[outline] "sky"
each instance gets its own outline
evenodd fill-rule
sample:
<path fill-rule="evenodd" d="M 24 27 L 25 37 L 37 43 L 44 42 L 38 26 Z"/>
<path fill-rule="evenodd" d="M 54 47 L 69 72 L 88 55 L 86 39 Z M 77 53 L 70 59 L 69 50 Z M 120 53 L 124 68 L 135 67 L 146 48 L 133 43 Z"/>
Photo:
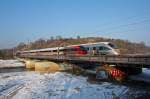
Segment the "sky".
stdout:
<path fill-rule="evenodd" d="M 0 49 L 5 48 L 11 48 L 22 42 L 26 42 L 25 43 L 37 40 L 38 38 L 48 39 L 52 36 L 54 37 L 59 35 L 63 37 L 77 37 L 78 35 L 81 37 L 101 37 L 114 38 L 128 40 L 134 42 L 139 42 L 144 41 L 149 47 L 150 45 L 150 0 L 0 0 Z"/>

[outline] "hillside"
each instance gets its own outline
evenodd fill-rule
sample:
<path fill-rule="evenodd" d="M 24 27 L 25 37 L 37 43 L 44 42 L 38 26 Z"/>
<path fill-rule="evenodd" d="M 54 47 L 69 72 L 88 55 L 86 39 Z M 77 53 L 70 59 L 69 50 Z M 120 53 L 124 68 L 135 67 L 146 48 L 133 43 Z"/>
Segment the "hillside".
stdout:
<path fill-rule="evenodd" d="M 80 38 L 79 36 L 76 38 L 63 38 L 59 36 L 58 36 L 55 38 L 51 37 L 50 39 L 39 39 L 33 42 L 27 43 L 29 44 L 21 43 L 17 46 L 14 48 L 10 49 L 6 49 L 0 50 L 0 58 L 3 59 L 9 59 L 13 57 L 13 55 L 16 51 L 20 51 L 36 49 L 45 48 L 57 47 L 70 45 L 81 44 L 88 43 L 101 42 L 105 42 L 105 41 L 114 43 L 115 44 L 116 44 L 121 51 L 122 54 L 128 54 L 143 53 L 141 54 L 146 53 L 150 53 L 150 47 L 146 46 L 144 42 L 138 43 L 134 43 L 127 40 L 115 39 L 106 38 L 98 37 L 94 37 Z"/>
<path fill-rule="evenodd" d="M 29 50 L 34 49 L 47 48 L 54 47 L 63 46 L 72 45 L 79 44 L 90 43 L 99 42 L 103 42 L 108 41 L 106 42 L 111 42 L 117 45 L 119 49 L 120 49 L 122 54 L 139 53 L 149 53 L 150 51 L 150 47 L 147 47 L 144 42 L 138 43 L 134 43 L 127 40 L 115 39 L 105 38 L 99 37 L 95 37 L 79 38 L 81 37 L 73 38 L 63 38 L 59 36 L 60 37 L 56 37 L 56 39 L 52 38 L 46 40 L 42 39 L 39 39 L 33 42 L 28 43 L 30 44 L 20 43 L 15 49 L 15 51 L 20 50 Z"/>

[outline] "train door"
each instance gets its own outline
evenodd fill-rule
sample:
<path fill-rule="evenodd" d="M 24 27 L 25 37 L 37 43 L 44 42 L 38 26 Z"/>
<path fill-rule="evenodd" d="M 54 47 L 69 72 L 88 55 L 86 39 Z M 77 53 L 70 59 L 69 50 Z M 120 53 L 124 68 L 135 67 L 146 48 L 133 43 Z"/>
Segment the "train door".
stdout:
<path fill-rule="evenodd" d="M 91 47 L 86 47 L 87 53 L 88 55 L 92 55 L 93 54 L 92 50 L 94 49 Z"/>
<path fill-rule="evenodd" d="M 87 54 L 89 55 L 90 53 L 90 47 L 86 47 Z"/>
<path fill-rule="evenodd" d="M 94 54 L 92 55 L 98 55 L 99 54 L 98 47 L 94 46 L 96 47 L 93 47 L 92 53 Z"/>
<path fill-rule="evenodd" d="M 99 46 L 99 54 L 102 55 L 107 55 L 108 54 L 110 49 L 104 46 Z"/>

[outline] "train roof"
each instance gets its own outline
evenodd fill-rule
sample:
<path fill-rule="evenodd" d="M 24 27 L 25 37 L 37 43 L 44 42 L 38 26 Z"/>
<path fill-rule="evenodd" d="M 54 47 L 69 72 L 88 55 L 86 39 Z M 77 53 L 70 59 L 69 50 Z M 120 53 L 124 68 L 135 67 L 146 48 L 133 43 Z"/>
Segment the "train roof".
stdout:
<path fill-rule="evenodd" d="M 78 46 L 91 45 L 104 44 L 108 44 L 112 42 L 97 42 L 95 43 L 88 43 L 84 44 L 72 45 L 67 46 L 67 47 Z"/>
<path fill-rule="evenodd" d="M 20 51 L 23 52 L 38 52 L 47 51 L 60 49 L 64 49 L 64 47 L 56 47 L 54 48 L 49 48 L 39 49 L 26 51 Z"/>
<path fill-rule="evenodd" d="M 108 44 L 112 42 L 97 42 L 95 43 L 91 43 L 81 44 L 75 45 L 71 45 L 64 47 L 58 47 L 50 48 L 38 49 L 25 51 L 18 51 L 21 52 L 38 52 L 47 51 L 61 49 L 66 49 L 64 48 L 68 47 L 81 46 L 88 45 L 86 46 L 91 45 L 104 44 Z"/>
<path fill-rule="evenodd" d="M 92 43 L 80 44 L 81 45 L 89 45 L 102 44 L 108 44 L 112 42 L 95 42 L 97 43 Z"/>

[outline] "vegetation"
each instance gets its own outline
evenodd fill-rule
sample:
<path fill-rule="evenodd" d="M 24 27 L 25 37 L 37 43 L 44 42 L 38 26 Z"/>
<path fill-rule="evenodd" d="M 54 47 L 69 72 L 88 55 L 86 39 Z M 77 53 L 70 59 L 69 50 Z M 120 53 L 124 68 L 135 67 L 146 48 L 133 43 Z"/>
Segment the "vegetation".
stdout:
<path fill-rule="evenodd" d="M 4 50 L 0 50 L 0 59 L 9 59 L 13 58 L 13 49 L 2 49 Z"/>
<path fill-rule="evenodd" d="M 78 38 L 63 38 L 60 36 L 56 36 L 56 38 L 52 37 L 49 37 L 51 38 L 46 40 L 44 39 L 39 39 L 33 42 L 27 43 L 29 44 L 21 43 L 16 47 L 12 49 L 14 50 L 10 49 L 8 49 L 2 50 L 0 52 L 0 57 L 3 58 L 9 58 L 13 56 L 13 52 L 15 52 L 19 50 L 19 51 L 28 50 L 44 48 L 56 47 L 60 46 L 64 47 L 63 46 L 79 44 L 89 43 L 100 42 L 111 42 L 115 44 L 120 48 L 121 52 L 121 53 L 125 54 L 138 53 L 146 53 L 150 51 L 150 47 L 146 46 L 144 42 L 138 43 L 134 43 L 127 40 L 115 39 L 106 38 L 98 37 L 92 37 L 82 38 L 79 36 L 76 37 Z"/>

